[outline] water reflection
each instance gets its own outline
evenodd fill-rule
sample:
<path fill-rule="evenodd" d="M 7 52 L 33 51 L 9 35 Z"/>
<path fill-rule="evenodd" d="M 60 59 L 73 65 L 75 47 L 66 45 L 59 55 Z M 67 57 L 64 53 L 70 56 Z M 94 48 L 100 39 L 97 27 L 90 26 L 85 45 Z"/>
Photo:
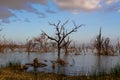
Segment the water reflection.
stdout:
<path fill-rule="evenodd" d="M 22 53 L 16 52 L 14 53 L 8 53 L 0 54 L 0 65 L 4 65 L 10 61 L 19 61 L 23 64 L 27 63 L 31 63 L 32 62 L 34 58 L 38 58 L 39 60 L 39 62 L 43 62 L 47 64 L 49 66 L 47 66 L 43 68 L 38 68 L 39 71 L 48 72 L 52 72 L 61 74 L 72 75 L 86 75 L 86 74 L 88 75 L 93 73 L 94 72 L 99 72 L 104 71 L 109 72 L 115 65 L 120 64 L 119 60 L 120 56 L 97 56 L 92 54 L 80 55 L 76 55 L 72 54 L 68 55 L 61 54 L 62 59 L 66 61 L 67 63 L 66 65 L 62 66 L 58 64 L 57 63 L 55 69 L 52 69 L 52 64 L 51 62 L 56 60 L 57 58 L 57 53 L 30 53 L 30 55 L 26 54 L 28 53 Z M 34 69 L 31 67 L 29 67 L 28 71 L 32 71 Z"/>

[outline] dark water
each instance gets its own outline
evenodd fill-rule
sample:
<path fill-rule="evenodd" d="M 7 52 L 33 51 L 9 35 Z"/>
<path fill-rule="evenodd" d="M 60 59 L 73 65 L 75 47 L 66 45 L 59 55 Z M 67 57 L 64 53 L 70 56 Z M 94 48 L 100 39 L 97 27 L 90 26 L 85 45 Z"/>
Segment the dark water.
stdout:
<path fill-rule="evenodd" d="M 30 53 L 30 55 L 26 54 L 28 53 L 22 53 L 17 52 L 13 53 L 1 53 L 0 56 L 0 65 L 5 65 L 7 63 L 11 61 L 19 61 L 23 64 L 28 63 L 32 63 L 34 58 L 38 58 L 39 60 L 39 62 L 43 62 L 47 64 L 48 66 L 42 68 L 38 68 L 38 71 L 45 72 L 53 72 L 62 74 L 71 75 L 87 75 L 92 74 L 96 72 L 96 73 L 102 71 L 109 72 L 111 69 L 112 68 L 117 65 L 120 64 L 120 56 L 97 56 L 88 52 L 86 55 L 82 54 L 83 55 L 75 55 L 71 53 L 71 54 L 66 56 L 63 54 L 61 54 L 61 58 L 67 62 L 67 64 L 63 66 L 62 66 L 58 64 L 56 64 L 56 68 L 53 70 L 51 66 L 52 66 L 52 65 L 51 61 L 55 61 L 57 58 L 57 53 Z M 31 67 L 29 67 L 28 71 L 32 71 L 34 69 Z M 46 60 L 48 61 L 45 61 Z"/>

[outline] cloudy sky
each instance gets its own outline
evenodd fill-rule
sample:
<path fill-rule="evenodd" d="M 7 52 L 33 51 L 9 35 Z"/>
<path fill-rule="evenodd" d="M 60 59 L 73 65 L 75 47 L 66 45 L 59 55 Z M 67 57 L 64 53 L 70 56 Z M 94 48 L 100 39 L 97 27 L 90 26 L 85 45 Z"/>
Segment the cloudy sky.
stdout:
<path fill-rule="evenodd" d="M 70 37 L 73 39 L 83 42 L 90 41 L 91 39 L 95 37 L 98 32 L 100 27 L 102 27 L 102 30 L 103 36 L 112 38 L 110 39 L 115 39 L 120 38 L 120 0 L 8 0 L 0 0 L 0 28 L 2 28 L 2 30 L 0 33 L 1 39 L 4 35 L 5 38 L 10 39 L 17 41 L 23 41 L 23 42 L 28 38 L 30 38 L 38 36 L 41 32 L 41 30 L 43 30 L 47 32 L 48 34 L 52 35 L 53 33 L 53 27 L 51 27 L 48 23 L 48 22 L 57 23 L 59 19 L 62 22 L 66 22 L 64 21 L 69 20 L 69 22 L 67 26 L 68 30 L 72 28 L 73 27 L 71 23 L 71 21 L 75 21 L 77 25 L 84 24 L 85 24 L 85 26 L 80 28 L 77 33 L 75 33 Z"/>

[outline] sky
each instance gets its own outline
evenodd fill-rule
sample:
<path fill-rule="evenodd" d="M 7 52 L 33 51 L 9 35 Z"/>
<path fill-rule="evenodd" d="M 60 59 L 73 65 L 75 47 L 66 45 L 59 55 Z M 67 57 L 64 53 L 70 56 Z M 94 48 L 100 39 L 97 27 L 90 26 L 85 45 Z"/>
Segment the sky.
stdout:
<path fill-rule="evenodd" d="M 105 37 L 110 37 L 112 41 L 113 40 L 116 40 L 120 38 L 120 0 L 8 0 L 0 0 L 0 27 L 2 30 L 0 33 L 0 38 L 4 38 L 3 37 L 9 40 L 13 40 L 19 42 L 24 42 L 27 40 L 25 39 L 30 39 L 32 38 L 40 35 L 42 30 L 49 34 L 49 35 L 54 36 L 54 28 L 48 24 L 48 22 L 55 23 L 57 23 L 59 19 L 61 22 L 61 24 L 65 22 L 67 20 L 69 20 L 69 23 L 65 26 L 67 26 L 68 31 L 72 29 L 74 27 L 72 23 L 73 20 L 76 24 L 77 25 L 85 24 L 85 26 L 79 28 L 77 32 L 72 34 L 70 37 L 71 37 L 71 39 L 80 43 L 87 42 L 91 42 L 95 37 L 98 33 L 101 26 L 102 30 L 102 35 Z"/>

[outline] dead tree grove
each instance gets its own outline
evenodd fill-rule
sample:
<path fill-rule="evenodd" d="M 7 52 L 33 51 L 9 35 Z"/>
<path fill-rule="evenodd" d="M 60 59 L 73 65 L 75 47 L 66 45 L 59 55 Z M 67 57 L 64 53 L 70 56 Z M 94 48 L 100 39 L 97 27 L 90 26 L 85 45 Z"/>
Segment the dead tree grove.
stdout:
<path fill-rule="evenodd" d="M 53 26 L 55 29 L 55 36 L 54 37 L 50 36 L 45 32 L 43 30 L 43 32 L 48 38 L 49 39 L 55 41 L 57 45 L 58 55 L 57 61 L 59 61 L 57 62 L 61 61 L 60 54 L 62 52 L 60 52 L 63 46 L 65 39 L 69 37 L 70 33 L 71 35 L 72 33 L 78 31 L 76 30 L 82 26 L 84 25 L 82 24 L 78 26 L 73 22 L 74 28 L 69 31 L 65 28 L 67 26 L 65 26 L 69 21 L 68 20 L 66 21 L 62 24 L 61 25 L 61 21 L 57 21 L 59 22 L 57 24 L 49 23 L 49 25 Z"/>

